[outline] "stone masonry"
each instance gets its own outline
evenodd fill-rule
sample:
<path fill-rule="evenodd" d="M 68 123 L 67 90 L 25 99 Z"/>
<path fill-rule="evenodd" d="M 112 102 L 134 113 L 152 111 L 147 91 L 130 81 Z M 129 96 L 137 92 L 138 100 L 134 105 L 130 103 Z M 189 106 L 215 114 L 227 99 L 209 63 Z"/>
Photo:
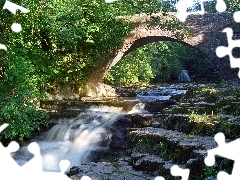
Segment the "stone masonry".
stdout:
<path fill-rule="evenodd" d="M 227 27 L 233 28 L 234 34 L 234 38 L 239 40 L 240 36 L 240 24 L 237 24 L 233 19 L 233 13 L 227 12 L 222 13 L 206 13 L 203 15 L 196 14 L 194 15 L 189 15 L 185 22 L 182 24 L 186 27 L 191 30 L 192 34 L 190 37 L 186 37 L 184 40 L 180 41 L 175 38 L 170 32 L 165 30 L 158 27 L 151 27 L 149 30 L 148 24 L 150 16 L 143 14 L 133 16 L 132 15 L 130 19 L 135 22 L 135 26 L 131 32 L 125 37 L 122 48 L 119 49 L 108 65 L 107 69 L 109 69 L 117 63 L 123 56 L 137 48 L 149 43 L 160 41 L 170 41 L 179 42 L 184 44 L 189 45 L 197 49 L 204 54 L 223 75 L 227 79 L 233 78 L 237 78 L 238 68 L 232 69 L 230 67 L 230 62 L 228 56 L 222 58 L 216 57 L 216 48 L 219 46 L 228 46 L 226 34 L 221 31 Z M 166 14 L 155 14 L 155 16 L 161 16 L 166 19 Z M 175 13 L 170 13 L 171 17 Z"/>

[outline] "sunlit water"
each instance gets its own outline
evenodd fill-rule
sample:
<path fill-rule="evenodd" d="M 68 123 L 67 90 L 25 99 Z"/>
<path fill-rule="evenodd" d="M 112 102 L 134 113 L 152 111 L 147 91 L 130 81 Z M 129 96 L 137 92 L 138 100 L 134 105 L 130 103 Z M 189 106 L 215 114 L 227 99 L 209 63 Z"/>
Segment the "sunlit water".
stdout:
<path fill-rule="evenodd" d="M 93 161 L 92 157 L 92 153 L 98 151 L 103 151 L 109 149 L 109 144 L 111 140 L 112 134 L 110 130 L 109 130 L 111 126 L 117 119 L 126 114 L 140 114 L 147 113 L 144 108 L 145 104 L 141 102 L 135 105 L 129 112 L 123 112 L 122 108 L 118 107 L 98 106 L 93 106 L 84 112 L 80 113 L 76 118 L 72 119 L 66 119 L 64 120 L 60 119 L 58 123 L 52 127 L 49 131 L 44 133 L 39 137 L 35 138 L 33 141 L 37 142 L 40 147 L 43 160 L 43 171 L 60 171 L 59 166 L 59 162 L 64 159 L 69 160 L 71 164 L 70 167 L 79 165 L 83 163 L 87 163 Z M 138 98 L 145 101 L 162 100 L 169 99 L 172 94 L 181 94 L 187 92 L 183 90 L 179 90 L 175 88 L 160 88 L 162 89 L 145 91 L 139 94 L 138 93 Z M 13 154 L 14 157 L 19 164 L 22 165 L 29 161 L 34 156 L 27 151 L 27 146 L 23 146 L 17 153 Z"/>
<path fill-rule="evenodd" d="M 170 88 L 168 87 L 163 87 L 165 88 L 161 88 L 153 90 L 144 91 L 140 93 L 137 95 L 139 99 L 146 101 L 150 101 L 163 100 L 167 100 L 171 98 L 171 96 L 181 94 L 185 94 L 186 92 L 186 90 L 181 90 L 175 87 Z"/>
<path fill-rule="evenodd" d="M 66 123 L 60 123 L 54 126 L 41 138 L 36 142 L 40 145 L 41 152 L 43 159 L 43 171 L 60 171 L 59 166 L 59 162 L 64 159 L 71 161 L 71 166 L 78 165 L 82 163 L 86 163 L 92 160 L 90 155 L 91 151 L 102 150 L 107 150 L 110 142 L 112 134 L 108 129 L 111 125 L 119 116 L 123 115 L 121 108 L 111 107 L 101 106 L 103 107 L 92 107 L 85 112 L 78 115 L 72 122 Z M 21 166 L 32 158 L 31 154 L 27 152 L 27 146 L 22 148 L 13 156 Z"/>

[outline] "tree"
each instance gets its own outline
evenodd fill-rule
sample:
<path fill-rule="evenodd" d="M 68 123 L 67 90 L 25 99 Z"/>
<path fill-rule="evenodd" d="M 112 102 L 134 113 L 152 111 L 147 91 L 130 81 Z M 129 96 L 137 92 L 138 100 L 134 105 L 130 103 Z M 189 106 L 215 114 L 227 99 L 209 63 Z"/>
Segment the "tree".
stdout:
<path fill-rule="evenodd" d="M 17 139 L 22 140 L 29 137 L 42 126 L 46 124 L 46 114 L 38 110 L 38 103 L 44 96 L 44 89 L 46 85 L 55 86 L 74 83 L 80 84 L 84 84 L 90 75 L 102 62 L 95 60 L 115 49 L 121 44 L 122 38 L 129 29 L 129 23 L 115 20 L 116 10 L 101 0 L 94 1 L 86 0 L 81 1 L 75 0 L 66 1 L 54 0 L 37 0 L 31 1 L 27 0 L 23 0 L 14 2 L 30 10 L 30 13 L 25 14 L 18 12 L 16 16 L 12 14 L 7 10 L 0 11 L 4 21 L 0 24 L 1 43 L 8 45 L 8 52 L 0 51 L 1 55 L 1 75 L 0 86 L 1 90 L 0 101 L 0 119 L 1 123 L 7 122 L 11 125 L 1 134 L 4 139 Z M 11 22 L 21 22 L 24 30 L 20 33 L 14 33 L 10 30 Z M 1 1 L 2 8 L 5 1 Z"/>
<path fill-rule="evenodd" d="M 154 83 L 160 83 L 172 81 L 176 81 L 178 76 L 182 69 L 187 69 L 192 79 L 198 81 L 211 81 L 218 82 L 222 79 L 218 72 L 215 68 L 206 57 L 197 50 L 192 47 L 184 45 L 180 43 L 176 42 L 164 41 L 159 42 L 151 43 L 137 49 L 127 55 L 112 68 L 107 74 L 105 78 L 105 82 L 115 86 L 129 86 L 134 85 Z"/>
<path fill-rule="evenodd" d="M 96 88 L 96 82 L 102 83 L 111 59 L 122 45 L 124 38 L 132 28 L 133 24 L 127 20 L 121 20 L 117 17 L 121 15 L 129 15 L 143 12 L 149 14 L 173 8 L 168 4 L 161 3 L 157 0 L 150 1 L 146 0 L 129 1 L 117 1 L 116 3 L 108 4 L 103 0 L 71 0 L 67 1 L 59 0 L 16 0 L 12 2 L 31 10 L 26 14 L 19 12 L 15 15 L 7 10 L 0 11 L 2 20 L 0 25 L 1 43 L 7 45 L 9 52 L 0 51 L 1 60 L 0 77 L 1 92 L 0 101 L 0 115 L 1 123 L 6 122 L 10 123 L 10 127 L 2 134 L 5 138 L 12 139 L 22 139 L 30 137 L 41 126 L 46 124 L 46 115 L 38 110 L 38 103 L 44 96 L 44 92 L 47 85 L 48 87 L 75 84 L 82 87 L 86 85 L 92 84 L 92 89 Z M 13 22 L 21 23 L 23 30 L 19 33 L 13 33 L 10 28 Z M 172 27 L 169 23 L 168 28 L 174 27 L 174 30 L 178 25 L 174 19 Z M 6 0 L 0 0 L 2 8 Z"/>

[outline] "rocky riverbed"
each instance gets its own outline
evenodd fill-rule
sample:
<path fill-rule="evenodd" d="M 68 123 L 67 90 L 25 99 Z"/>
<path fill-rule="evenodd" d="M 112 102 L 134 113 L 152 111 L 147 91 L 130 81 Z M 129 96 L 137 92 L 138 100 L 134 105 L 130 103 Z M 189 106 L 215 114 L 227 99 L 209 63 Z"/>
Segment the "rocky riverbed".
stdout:
<path fill-rule="evenodd" d="M 183 168 L 189 168 L 190 172 L 189 179 L 216 179 L 217 172 L 223 170 L 231 174 L 233 161 L 220 157 L 216 157 L 216 164 L 211 167 L 204 165 L 204 159 L 207 154 L 207 150 L 217 147 L 213 136 L 219 132 L 223 132 L 228 142 L 239 137 L 240 127 L 240 111 L 239 107 L 240 101 L 240 84 L 235 82 L 220 84 L 193 84 L 195 83 L 166 85 L 173 88 L 178 87 L 178 90 L 186 90 L 186 93 L 177 93 L 166 99 L 155 99 L 149 100 L 137 98 L 137 94 L 143 95 L 150 90 L 164 90 L 159 86 L 148 86 L 135 90 L 131 88 L 123 89 L 118 90 L 121 96 L 116 99 L 107 99 L 92 100 L 85 98 L 84 102 L 66 100 L 54 105 L 61 111 L 55 113 L 55 118 L 60 118 L 64 109 L 70 111 L 71 116 L 92 105 L 109 105 L 118 107 L 122 106 L 125 112 L 127 112 L 137 106 L 138 111 L 122 116 L 116 120 L 111 131 L 113 135 L 108 150 L 91 152 L 94 157 L 91 162 L 72 167 L 66 174 L 73 179 L 80 179 L 85 175 L 97 180 L 104 179 L 132 179 L 153 179 L 158 176 L 162 176 L 166 179 L 180 179 L 180 177 L 175 177 L 170 174 L 170 168 L 176 164 Z M 57 120 L 53 118 L 53 123 Z M 170 95 L 165 92 L 166 96 Z"/>

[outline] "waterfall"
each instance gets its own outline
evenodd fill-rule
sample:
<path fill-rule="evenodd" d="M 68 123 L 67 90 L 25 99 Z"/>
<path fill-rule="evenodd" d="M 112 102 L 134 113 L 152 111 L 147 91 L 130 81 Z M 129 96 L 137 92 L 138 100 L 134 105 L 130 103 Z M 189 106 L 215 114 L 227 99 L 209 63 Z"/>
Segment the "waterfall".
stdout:
<path fill-rule="evenodd" d="M 145 91 L 143 91 L 137 94 L 137 96 L 140 100 L 144 101 L 148 101 L 148 102 L 152 101 L 161 100 L 167 100 L 171 98 L 171 96 L 179 94 L 185 94 L 186 92 L 186 90 L 180 90 L 180 89 L 173 86 L 174 87 L 164 87 L 156 89 L 149 90 Z"/>
<path fill-rule="evenodd" d="M 189 82 L 190 81 L 190 77 L 187 70 L 182 70 L 178 77 L 178 81 L 181 82 Z"/>
<path fill-rule="evenodd" d="M 40 146 L 41 152 L 43 159 L 43 171 L 60 171 L 59 166 L 59 162 L 64 159 L 70 160 L 72 168 L 72 166 L 93 161 L 92 160 L 92 152 L 100 152 L 108 149 L 111 140 L 112 134 L 109 130 L 110 122 L 114 121 L 118 117 L 122 115 L 121 108 L 109 107 L 104 106 L 102 107 L 92 107 L 85 112 L 79 114 L 72 122 L 64 123 L 59 123 L 54 126 L 40 138 L 37 142 Z M 20 165 L 23 165 L 33 157 L 30 153 L 27 152 L 27 146 L 23 146 L 18 152 L 12 155 Z"/>
<path fill-rule="evenodd" d="M 145 105 L 147 101 L 169 99 L 170 96 L 178 94 L 184 94 L 187 90 L 179 89 L 173 86 L 168 87 L 163 87 L 151 90 L 147 90 L 138 94 L 137 98 L 142 100 L 133 101 L 135 104 L 131 110 L 127 112 L 123 111 L 124 108 L 108 106 L 93 106 L 81 113 L 76 118 L 70 119 L 59 119 L 53 127 L 46 132 L 44 132 L 39 136 L 34 138 L 32 141 L 37 142 L 40 147 L 43 163 L 43 171 L 60 171 L 59 162 L 64 159 L 69 160 L 71 164 L 69 168 L 85 163 L 95 161 L 102 157 L 107 150 L 124 150 L 128 133 L 128 130 L 131 126 L 131 120 L 129 114 L 144 114 L 149 112 L 145 110 Z M 28 145 L 21 147 L 19 151 L 12 153 L 13 157 L 19 165 L 22 165 L 29 161 L 33 156 L 27 149 Z"/>

